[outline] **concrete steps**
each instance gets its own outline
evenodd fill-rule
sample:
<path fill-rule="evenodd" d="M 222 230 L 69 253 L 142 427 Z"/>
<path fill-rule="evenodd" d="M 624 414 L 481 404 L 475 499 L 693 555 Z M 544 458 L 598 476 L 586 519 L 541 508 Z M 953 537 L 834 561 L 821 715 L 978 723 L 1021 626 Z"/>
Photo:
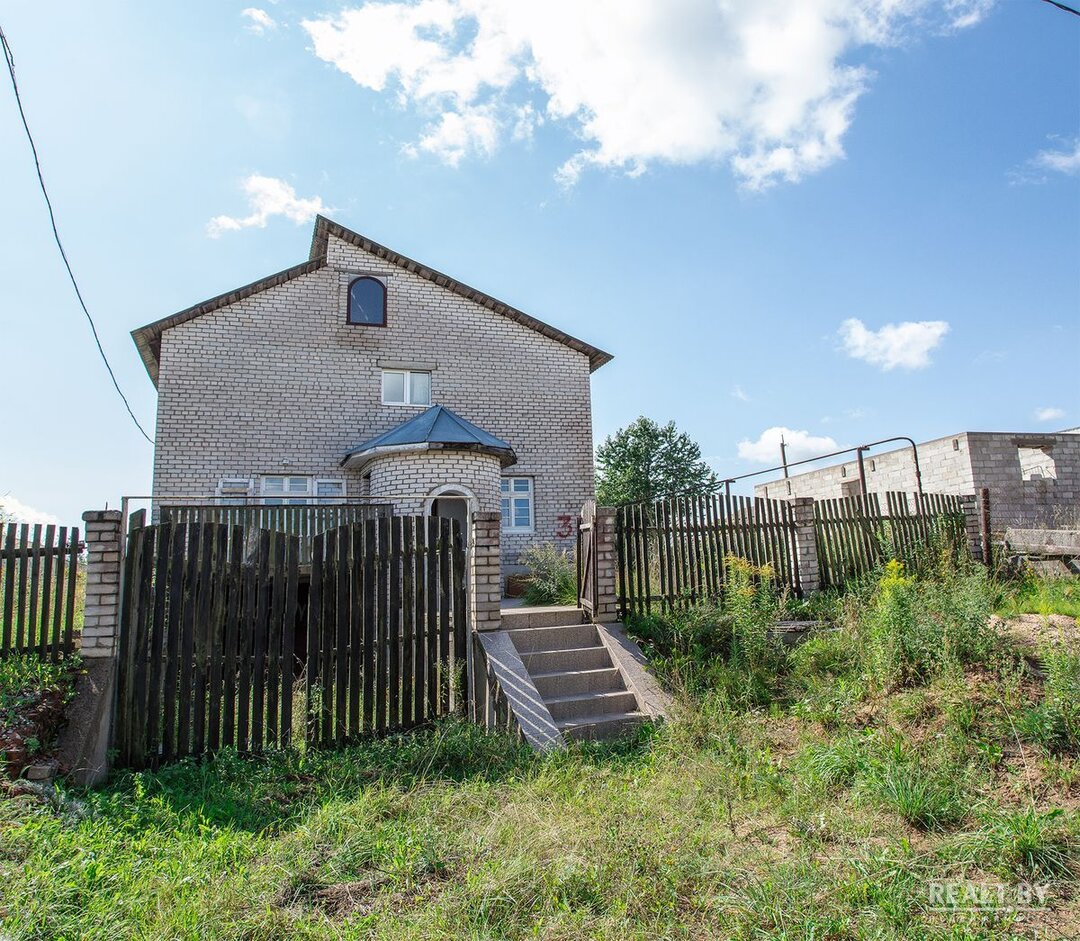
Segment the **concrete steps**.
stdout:
<path fill-rule="evenodd" d="M 636 711 L 631 713 L 621 714 L 606 714 L 581 717 L 559 723 L 559 729 L 564 738 L 595 741 L 611 739 L 632 733 L 647 718 L 643 713 Z"/>
<path fill-rule="evenodd" d="M 566 618 L 568 614 L 580 616 L 576 610 L 521 609 L 503 614 L 506 631 L 552 719 L 565 737 L 585 739 L 607 739 L 630 732 L 645 720 L 634 692 L 629 689 L 622 671 L 603 642 L 595 625 L 575 622 Z"/>

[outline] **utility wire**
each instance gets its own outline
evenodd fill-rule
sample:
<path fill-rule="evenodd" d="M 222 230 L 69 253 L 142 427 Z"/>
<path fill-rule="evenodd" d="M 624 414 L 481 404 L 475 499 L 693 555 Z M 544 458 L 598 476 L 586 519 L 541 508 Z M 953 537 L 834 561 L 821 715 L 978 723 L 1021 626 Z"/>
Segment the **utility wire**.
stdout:
<path fill-rule="evenodd" d="M 0 41 L 2 45 L 21 121 L 32 152 L 38 180 L 48 210 L 53 236 L 80 305 L 90 326 L 96 346 L 114 387 L 121 399 L 131 419 L 145 439 L 153 445 L 154 441 L 147 433 L 136 417 L 124 393 L 121 389 L 101 343 L 96 326 L 84 300 L 61 241 L 53 208 L 43 176 L 36 146 L 30 130 L 22 103 L 15 73 L 14 57 L 6 36 L 0 26 Z"/>
<path fill-rule="evenodd" d="M 1058 0 L 1042 0 L 1064 11 L 1075 15 L 1080 16 L 1080 11 L 1057 1 Z"/>

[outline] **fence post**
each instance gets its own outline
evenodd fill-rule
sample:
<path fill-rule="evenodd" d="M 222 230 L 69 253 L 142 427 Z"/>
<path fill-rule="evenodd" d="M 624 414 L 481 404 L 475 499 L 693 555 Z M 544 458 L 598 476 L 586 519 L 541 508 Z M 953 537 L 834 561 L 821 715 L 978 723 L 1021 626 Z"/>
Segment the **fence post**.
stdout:
<path fill-rule="evenodd" d="M 501 513 L 497 512 L 477 511 L 472 514 L 472 526 L 469 567 L 469 612 L 472 629 L 476 631 L 498 630 L 501 625 L 501 603 L 502 599 L 501 580 L 500 545 Z"/>
<path fill-rule="evenodd" d="M 117 510 L 97 510 L 83 513 L 87 554 L 84 618 L 79 651 L 85 663 L 76 680 L 73 702 L 68 721 L 59 735 L 56 748 L 62 763 L 70 769 L 69 780 L 82 787 L 101 784 L 107 776 L 116 694 L 117 650 L 120 614 L 120 593 L 122 514 Z"/>
<path fill-rule="evenodd" d="M 984 487 L 980 491 L 979 495 L 980 501 L 980 530 L 982 545 L 983 561 L 988 569 L 993 565 L 992 550 L 990 490 Z"/>
<path fill-rule="evenodd" d="M 85 523 L 85 538 L 87 554 L 84 619 L 79 652 L 84 659 L 112 657 L 116 655 L 120 613 L 120 581 L 122 524 L 122 513 L 117 510 L 86 511 L 82 517 Z"/>
<path fill-rule="evenodd" d="M 981 514 L 978 497 L 974 494 L 964 494 L 959 497 L 961 507 L 964 514 L 964 520 L 967 543 L 972 559 L 983 561 L 981 519 Z"/>
<path fill-rule="evenodd" d="M 821 576 L 817 550 L 817 543 L 814 516 L 815 501 L 809 497 L 801 497 L 791 500 L 795 525 L 795 563 L 798 568 L 801 589 L 805 597 L 821 589 Z"/>
<path fill-rule="evenodd" d="M 595 622 L 608 623 L 617 621 L 619 616 L 616 580 L 616 509 L 612 507 L 596 507 L 594 528 L 594 550 L 596 554 L 596 596 L 597 602 L 594 618 Z"/>

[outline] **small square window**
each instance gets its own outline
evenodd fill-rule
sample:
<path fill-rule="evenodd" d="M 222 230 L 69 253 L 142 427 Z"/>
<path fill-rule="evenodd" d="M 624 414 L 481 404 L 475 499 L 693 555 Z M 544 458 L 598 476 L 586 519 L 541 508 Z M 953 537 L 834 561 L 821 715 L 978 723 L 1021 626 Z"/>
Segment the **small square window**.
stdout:
<path fill-rule="evenodd" d="M 431 373 L 426 371 L 402 370 L 386 370 L 382 371 L 382 404 L 397 405 L 429 406 L 431 402 Z"/>

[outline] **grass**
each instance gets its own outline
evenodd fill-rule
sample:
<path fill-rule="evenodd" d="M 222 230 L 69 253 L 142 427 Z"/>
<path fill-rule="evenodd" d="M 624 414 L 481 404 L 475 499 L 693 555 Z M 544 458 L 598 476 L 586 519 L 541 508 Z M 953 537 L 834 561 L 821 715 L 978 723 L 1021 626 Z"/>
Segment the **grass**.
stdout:
<path fill-rule="evenodd" d="M 16 721 L 21 710 L 34 702 L 46 691 L 56 689 L 66 689 L 70 684 L 70 678 L 74 660 L 69 660 L 59 663 L 44 661 L 32 654 L 16 654 L 0 659 L 0 728 L 7 728 Z"/>
<path fill-rule="evenodd" d="M 1080 578 L 1059 578 L 1047 579 L 1027 577 L 1010 586 L 1002 593 L 995 610 L 998 615 L 1007 618 L 1021 614 L 1058 615 L 1080 618 Z"/>
<path fill-rule="evenodd" d="M 3 938 L 408 939 L 1011 938 L 1075 921 L 1080 841 L 1080 755 L 1068 737 L 1051 748 L 1026 734 L 1015 720 L 1049 695 L 1022 676 L 1007 651 L 979 646 L 941 662 L 915 642 L 903 681 L 880 682 L 872 675 L 874 595 L 844 607 L 839 628 L 789 652 L 760 646 L 759 628 L 772 599 L 747 596 L 733 606 L 635 625 L 651 632 L 648 647 L 680 694 L 669 722 L 624 741 L 537 755 L 509 738 L 450 719 L 431 730 L 371 741 L 340 751 L 275 752 L 251 759 L 228 753 L 143 774 L 120 774 L 102 791 L 69 793 L 48 804 L 29 797 L 0 801 L 0 929 Z M 934 911 L 928 887 L 941 879 L 1012 886 L 1030 880 L 1046 885 L 1049 908 L 1025 913 Z M 940 609 L 963 627 L 974 604 L 965 585 Z M 1066 697 L 1072 666 L 1064 664 L 1053 696 Z"/>

